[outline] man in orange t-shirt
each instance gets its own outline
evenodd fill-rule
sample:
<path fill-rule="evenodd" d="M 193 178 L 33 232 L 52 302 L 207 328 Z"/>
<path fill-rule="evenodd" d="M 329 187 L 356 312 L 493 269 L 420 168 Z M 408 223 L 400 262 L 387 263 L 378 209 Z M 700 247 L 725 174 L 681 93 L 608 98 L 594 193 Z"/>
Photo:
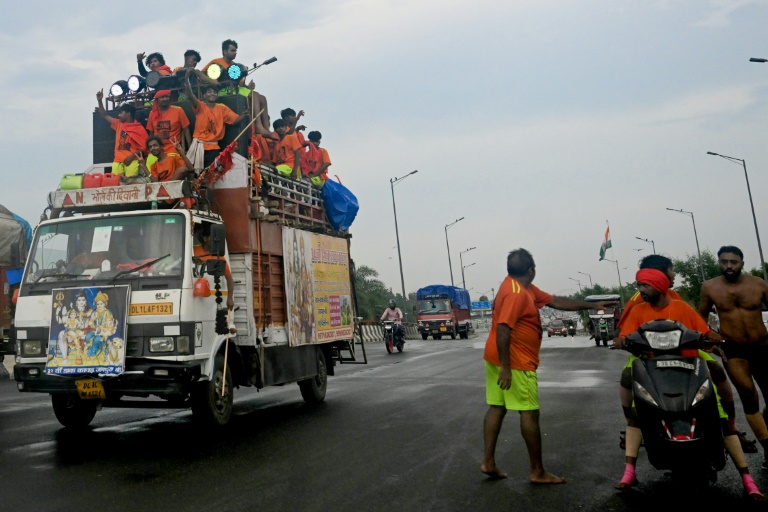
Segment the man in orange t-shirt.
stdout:
<path fill-rule="evenodd" d="M 280 139 L 276 146 L 275 153 L 275 162 L 277 170 L 286 177 L 292 177 L 295 179 L 301 179 L 300 158 L 300 153 L 302 146 L 298 140 L 295 133 L 291 134 L 287 133 L 288 129 L 287 124 L 281 119 L 277 119 L 273 124 L 276 133 L 279 135 Z"/>
<path fill-rule="evenodd" d="M 184 179 L 188 171 L 193 169 L 193 165 L 188 159 L 180 143 L 176 142 L 174 146 L 174 152 L 169 154 L 165 152 L 164 147 L 160 138 L 156 136 L 150 136 L 147 141 L 147 148 L 150 154 L 154 155 L 157 160 L 147 169 L 145 162 L 141 159 L 140 164 L 151 177 L 151 182 L 163 182 Z M 175 201 L 168 200 L 169 204 Z"/>
<path fill-rule="evenodd" d="M 147 130 L 150 135 L 155 135 L 163 141 L 165 154 L 175 153 L 176 149 L 171 140 L 182 141 L 187 148 L 191 145 L 191 136 L 189 128 L 190 123 L 184 111 L 181 107 L 171 105 L 171 93 L 167 90 L 161 90 L 156 92 L 154 99 L 155 103 L 150 112 L 147 123 Z"/>
<path fill-rule="evenodd" d="M 332 162 L 326 149 L 321 147 L 321 142 L 322 134 L 318 131 L 311 131 L 308 135 L 308 139 L 313 146 L 317 148 L 320 154 L 320 161 L 314 163 L 316 167 L 306 172 L 306 175 L 315 186 L 322 187 L 328 179 L 327 171 Z"/>
<path fill-rule="evenodd" d="M 185 82 L 186 94 L 190 99 L 196 117 L 193 138 L 200 141 L 203 145 L 204 153 L 203 166 L 207 168 L 215 159 L 221 151 L 219 142 L 225 135 L 225 124 L 234 125 L 250 117 L 249 113 L 245 112 L 239 116 L 225 105 L 217 103 L 218 95 L 215 87 L 210 85 L 203 86 L 203 101 L 198 100 L 194 95 L 187 77 L 192 70 L 188 70 Z"/>
<path fill-rule="evenodd" d="M 144 127 L 135 119 L 136 109 L 133 105 L 125 103 L 118 107 L 117 120 L 107 113 L 103 105 L 103 89 L 96 94 L 98 106 L 97 111 L 116 133 L 112 171 L 115 174 L 131 177 L 135 176 L 140 172 L 137 158 L 146 147 L 147 132 Z"/>
<path fill-rule="evenodd" d="M 601 307 L 611 307 L 615 302 L 590 303 L 583 301 L 549 295 L 531 284 L 536 275 L 534 259 L 526 249 L 518 249 L 509 253 L 507 260 L 508 275 L 500 286 L 493 305 L 492 326 L 485 346 L 484 355 L 486 370 L 486 400 L 489 407 L 484 420 L 484 440 L 485 450 L 481 471 L 493 479 L 504 478 L 508 476 L 495 465 L 495 450 L 500 430 L 507 410 L 517 410 L 521 417 L 520 423 L 521 433 L 527 445 L 530 463 L 529 482 L 534 483 L 548 484 L 565 483 L 564 479 L 547 472 L 543 467 L 539 418 L 538 389 L 536 372 L 539 362 L 539 353 L 542 337 L 542 329 L 538 310 L 546 305 L 556 309 L 572 311 Z"/>

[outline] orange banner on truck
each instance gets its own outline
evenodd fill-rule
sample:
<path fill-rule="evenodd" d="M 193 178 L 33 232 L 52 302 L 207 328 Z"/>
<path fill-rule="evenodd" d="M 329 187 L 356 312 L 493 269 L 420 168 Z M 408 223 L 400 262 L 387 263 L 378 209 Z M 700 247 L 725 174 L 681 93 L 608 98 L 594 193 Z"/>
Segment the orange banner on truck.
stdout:
<path fill-rule="evenodd" d="M 346 239 L 317 234 L 283 226 L 283 249 L 289 319 L 288 324 L 289 342 L 291 346 L 351 339 L 353 335 L 353 312 L 351 291 L 349 253 Z"/>

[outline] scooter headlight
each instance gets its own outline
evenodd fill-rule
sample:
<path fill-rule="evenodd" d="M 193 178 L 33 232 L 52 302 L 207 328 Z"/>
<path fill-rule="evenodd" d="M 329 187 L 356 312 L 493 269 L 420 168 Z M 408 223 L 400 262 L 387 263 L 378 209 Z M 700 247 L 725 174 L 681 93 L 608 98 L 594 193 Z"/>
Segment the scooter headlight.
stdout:
<path fill-rule="evenodd" d="M 700 387 L 695 396 L 693 400 L 692 405 L 693 406 L 702 401 L 707 397 L 708 397 L 711 390 L 710 384 L 710 380 L 706 380 Z"/>
<path fill-rule="evenodd" d="M 634 382 L 635 396 L 639 397 L 657 407 L 659 406 L 651 394 L 646 390 L 643 386 L 636 382 Z"/>
<path fill-rule="evenodd" d="M 678 347 L 681 338 L 682 332 L 681 330 L 673 330 L 675 331 L 657 332 L 645 332 L 644 335 L 651 348 L 658 350 L 670 350 Z"/>

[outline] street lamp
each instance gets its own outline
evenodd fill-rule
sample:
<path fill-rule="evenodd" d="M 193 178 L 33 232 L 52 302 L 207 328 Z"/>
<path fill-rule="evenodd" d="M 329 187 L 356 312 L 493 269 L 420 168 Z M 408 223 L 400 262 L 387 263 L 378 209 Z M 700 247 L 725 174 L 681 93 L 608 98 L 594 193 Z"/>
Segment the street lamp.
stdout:
<path fill-rule="evenodd" d="M 464 219 L 464 217 L 462 217 L 449 224 L 445 225 L 445 232 L 446 242 L 448 253 L 449 268 L 451 279 L 451 285 L 454 286 L 454 282 L 452 272 L 452 268 L 450 255 L 450 251 L 447 232 L 448 228 L 454 225 Z"/>
<path fill-rule="evenodd" d="M 393 205 L 394 220 L 395 224 L 398 255 L 402 292 L 404 301 L 408 301 L 405 290 L 402 261 L 397 220 L 394 190 L 395 185 L 408 177 L 418 172 L 418 170 L 415 170 L 399 178 L 391 178 L 390 180 Z"/>
<path fill-rule="evenodd" d="M 594 286 L 592 280 L 591 275 L 580 271 L 577 271 L 577 273 L 588 276 L 590 281 L 590 288 L 592 288 Z"/>
<path fill-rule="evenodd" d="M 579 292 L 581 293 L 582 290 L 581 287 L 580 281 L 574 278 L 569 277 L 569 279 L 573 280 L 573 281 L 577 282 L 577 283 L 579 287 Z"/>
<path fill-rule="evenodd" d="M 651 244 L 653 249 L 653 253 L 654 255 L 656 254 L 655 249 L 655 244 L 653 240 L 651 240 L 639 237 L 634 237 L 639 240 L 644 241 Z"/>
<path fill-rule="evenodd" d="M 604 259 L 603 261 L 607 261 L 615 263 L 617 272 L 617 276 L 619 281 L 620 295 L 620 303 L 623 308 L 624 303 L 623 302 L 623 286 L 620 275 L 619 270 L 619 265 L 617 260 Z"/>
<path fill-rule="evenodd" d="M 768 282 L 768 273 L 766 272 L 765 263 L 756 218 L 752 197 L 745 160 L 711 152 L 707 152 L 708 155 L 718 156 L 734 163 L 740 162 L 743 166 L 752 213 L 758 246 L 759 253 L 762 272 L 764 280 Z"/>
<path fill-rule="evenodd" d="M 465 284 L 464 269 L 467 268 L 468 268 L 476 264 L 477 263 L 472 263 L 464 267 L 462 264 L 462 288 L 465 288 Z"/>
<path fill-rule="evenodd" d="M 702 283 L 706 280 L 706 278 L 698 240 L 694 216 L 693 212 L 683 210 L 679 209 L 666 208 L 667 210 L 681 213 L 690 216 L 692 220 L 694 233 L 697 249 L 697 251 L 701 273 Z"/>
<path fill-rule="evenodd" d="M 462 288 L 464 288 L 464 275 L 463 271 L 464 267 L 463 264 L 462 254 L 470 251 L 476 249 L 476 247 L 472 247 L 460 252 L 460 264 L 462 267 Z"/>

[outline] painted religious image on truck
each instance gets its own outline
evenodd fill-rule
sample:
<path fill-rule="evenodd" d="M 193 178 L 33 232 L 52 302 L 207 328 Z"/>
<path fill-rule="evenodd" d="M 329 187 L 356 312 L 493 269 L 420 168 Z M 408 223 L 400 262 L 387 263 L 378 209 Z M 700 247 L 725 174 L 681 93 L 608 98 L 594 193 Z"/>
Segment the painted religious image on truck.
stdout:
<path fill-rule="evenodd" d="M 52 306 L 50 326 L 50 335 L 45 372 L 50 375 L 73 375 L 95 373 L 102 375 L 119 375 L 123 372 L 125 360 L 126 321 L 129 292 L 129 286 L 115 286 L 72 288 L 57 288 L 52 291 Z"/>
<path fill-rule="evenodd" d="M 295 229 L 283 226 L 283 248 L 285 272 L 287 285 L 286 293 L 289 316 L 289 344 L 294 346 L 348 339 L 353 335 L 350 272 L 347 240 Z"/>

